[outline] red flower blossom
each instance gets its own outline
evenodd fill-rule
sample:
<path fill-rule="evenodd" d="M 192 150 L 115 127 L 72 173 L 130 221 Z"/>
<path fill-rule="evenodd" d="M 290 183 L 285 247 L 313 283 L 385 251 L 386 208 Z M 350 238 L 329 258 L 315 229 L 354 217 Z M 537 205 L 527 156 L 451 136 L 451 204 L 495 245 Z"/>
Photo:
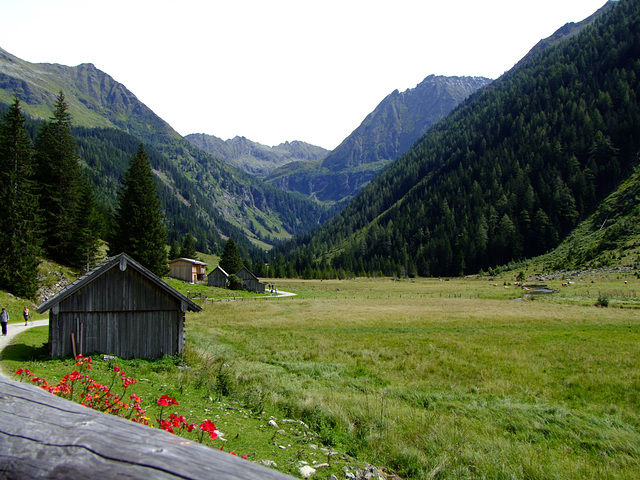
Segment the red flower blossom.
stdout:
<path fill-rule="evenodd" d="M 210 421 L 211 420 L 206 420 L 200 424 L 200 430 L 204 432 L 208 432 L 210 435 L 211 439 L 216 439 L 217 437 L 217 433 L 215 432 L 216 428 L 214 422 Z"/>
<path fill-rule="evenodd" d="M 179 404 L 175 398 L 172 398 L 165 394 L 158 399 L 157 404 L 157 405 L 162 406 L 167 406 L 172 405 L 179 406 Z"/>
<path fill-rule="evenodd" d="M 131 385 L 136 383 L 138 381 L 130 377 L 122 377 L 123 382 L 123 386 L 125 389 L 129 387 Z"/>

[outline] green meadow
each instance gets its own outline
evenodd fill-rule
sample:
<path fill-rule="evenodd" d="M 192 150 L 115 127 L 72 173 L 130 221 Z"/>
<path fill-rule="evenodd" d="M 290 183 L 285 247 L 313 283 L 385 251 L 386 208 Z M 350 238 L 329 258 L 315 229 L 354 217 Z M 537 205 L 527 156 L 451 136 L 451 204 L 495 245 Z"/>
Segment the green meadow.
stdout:
<path fill-rule="evenodd" d="M 207 414 L 226 435 L 225 446 L 254 461 L 273 460 L 278 469 L 297 476 L 302 461 L 319 467 L 314 478 L 343 477 L 368 463 L 400 478 L 479 479 L 636 479 L 640 470 L 640 281 L 635 273 L 611 272 L 606 274 L 558 275 L 544 283 L 557 293 L 536 296 L 514 284 L 515 278 L 418 279 L 274 280 L 279 290 L 297 293 L 296 297 L 276 298 L 242 297 L 233 302 L 212 290 L 208 296 L 224 300 L 205 303 L 203 312 L 187 316 L 187 350 L 184 358 L 153 361 L 117 360 L 130 376 L 145 379 L 135 385 L 150 403 L 163 392 L 176 397 L 195 422 Z M 31 331 L 4 352 L 4 370 L 26 366 L 44 377 L 59 378 L 74 365 L 70 360 L 49 360 L 43 357 L 46 328 Z M 268 425 L 270 419 L 278 424 L 278 430 Z"/>

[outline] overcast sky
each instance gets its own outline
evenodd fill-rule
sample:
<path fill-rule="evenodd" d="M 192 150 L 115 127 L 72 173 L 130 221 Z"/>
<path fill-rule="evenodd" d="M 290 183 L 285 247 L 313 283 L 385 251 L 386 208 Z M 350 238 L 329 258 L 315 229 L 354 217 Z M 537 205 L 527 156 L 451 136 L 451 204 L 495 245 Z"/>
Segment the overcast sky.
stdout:
<path fill-rule="evenodd" d="M 90 62 L 125 86 L 181 134 L 206 133 L 225 139 L 239 135 L 270 146 L 286 141 L 301 140 L 330 149 L 337 147 L 390 92 L 414 87 L 430 74 L 497 78 L 521 59 L 536 43 L 570 21 L 581 21 L 605 4 L 605 0 L 439 0 L 326 0 L 322 1 L 300 0 L 111 0 L 105 3 L 91 0 L 0 0 L 0 47 L 26 61 L 76 65 Z"/>

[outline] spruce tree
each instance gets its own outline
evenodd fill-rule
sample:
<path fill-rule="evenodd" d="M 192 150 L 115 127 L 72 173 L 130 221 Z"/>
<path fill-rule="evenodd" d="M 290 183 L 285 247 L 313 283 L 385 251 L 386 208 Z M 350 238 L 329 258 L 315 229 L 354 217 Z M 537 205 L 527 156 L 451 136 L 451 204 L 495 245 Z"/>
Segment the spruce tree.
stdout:
<path fill-rule="evenodd" d="M 180 251 L 179 256 L 183 258 L 187 258 L 197 260 L 197 253 L 196 249 L 195 240 L 193 236 L 188 232 L 184 240 Z"/>
<path fill-rule="evenodd" d="M 81 267 L 86 273 L 97 264 L 99 259 L 98 256 L 100 240 L 100 234 L 103 229 L 103 220 L 98 210 L 98 206 L 93 187 L 87 177 L 82 177 L 79 192 L 79 201 L 76 229 L 77 235 L 73 266 Z"/>
<path fill-rule="evenodd" d="M 60 92 L 55 105 L 53 116 L 39 131 L 35 143 L 37 165 L 36 178 L 39 187 L 40 205 L 42 211 L 44 232 L 43 245 L 46 252 L 51 259 L 70 266 L 79 267 L 85 264 L 86 252 L 85 245 L 78 249 L 78 241 L 82 236 L 84 222 L 88 220 L 86 210 L 80 205 L 84 180 L 80 166 L 76 143 L 71 132 L 72 122 L 64 94 Z"/>
<path fill-rule="evenodd" d="M 119 203 L 115 216 L 115 231 L 110 243 L 109 255 L 114 255 L 125 252 L 155 274 L 162 277 L 168 273 L 166 242 L 167 236 L 164 224 L 164 217 L 149 159 L 142 144 L 137 153 L 132 157 L 127 171 L 124 176 L 119 195 Z"/>
<path fill-rule="evenodd" d="M 223 252 L 220 259 L 219 266 L 226 272 L 230 275 L 235 273 L 242 268 L 243 262 L 237 247 L 233 239 L 229 237 L 229 239 L 225 245 Z"/>
<path fill-rule="evenodd" d="M 181 247 L 180 242 L 179 244 L 178 240 L 173 240 L 170 246 L 169 255 L 169 259 L 172 260 L 176 259 L 180 257 Z"/>
<path fill-rule="evenodd" d="M 38 204 L 33 178 L 34 172 L 32 145 L 25 128 L 25 120 L 17 97 L 6 115 L 0 131 L 0 287 L 20 296 L 34 298 L 38 289 L 37 269 L 39 261 L 40 246 Z"/>

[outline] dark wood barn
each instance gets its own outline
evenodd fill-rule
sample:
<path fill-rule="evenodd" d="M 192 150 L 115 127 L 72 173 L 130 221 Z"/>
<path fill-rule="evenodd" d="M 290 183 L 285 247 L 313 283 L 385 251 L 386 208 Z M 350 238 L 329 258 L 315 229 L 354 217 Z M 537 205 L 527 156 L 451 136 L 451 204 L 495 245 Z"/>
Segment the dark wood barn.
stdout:
<path fill-rule="evenodd" d="M 201 307 L 177 291 L 127 255 L 123 253 L 107 260 L 37 307 L 38 314 L 49 310 L 49 343 L 51 357 L 60 357 L 95 352 L 114 355 L 123 358 L 151 358 L 182 353 L 184 346 L 185 311 L 200 311 Z"/>
<path fill-rule="evenodd" d="M 226 288 L 229 280 L 229 275 L 219 266 L 212 271 L 208 275 L 208 285 L 220 288 Z"/>
<path fill-rule="evenodd" d="M 259 293 L 265 293 L 265 284 L 259 281 L 259 279 L 244 266 L 235 274 L 244 281 L 244 290 L 251 291 Z"/>

